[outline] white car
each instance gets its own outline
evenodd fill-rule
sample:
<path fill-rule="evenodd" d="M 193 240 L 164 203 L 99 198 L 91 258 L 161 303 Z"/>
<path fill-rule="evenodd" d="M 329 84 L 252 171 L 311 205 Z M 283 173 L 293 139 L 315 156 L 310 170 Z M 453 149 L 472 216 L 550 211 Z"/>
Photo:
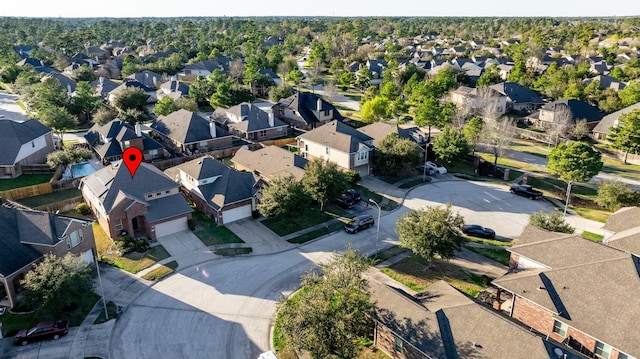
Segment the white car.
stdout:
<path fill-rule="evenodd" d="M 431 170 L 437 172 L 435 173 L 443 174 L 447 173 L 447 169 L 443 166 L 434 162 L 428 161 L 426 163 L 425 161 L 425 166 L 428 172 L 429 171 Z"/>

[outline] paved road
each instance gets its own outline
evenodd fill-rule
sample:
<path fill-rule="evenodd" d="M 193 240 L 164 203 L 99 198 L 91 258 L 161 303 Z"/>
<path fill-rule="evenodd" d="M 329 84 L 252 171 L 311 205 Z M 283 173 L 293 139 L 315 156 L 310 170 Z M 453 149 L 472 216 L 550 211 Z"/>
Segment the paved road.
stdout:
<path fill-rule="evenodd" d="M 349 243 L 367 254 L 376 248 L 375 228 L 351 236 L 341 231 L 296 249 L 276 254 L 219 259 L 185 269 L 153 286 L 134 301 L 116 322 L 111 343 L 112 358 L 158 358 L 197 357 L 204 353 L 213 358 L 251 358 L 270 348 L 269 330 L 278 298 L 297 288 L 302 273 L 329 259 L 333 250 L 343 250 Z M 451 202 L 468 221 L 493 227 L 501 236 L 517 236 L 526 224 L 529 213 L 542 209 L 552 209 L 545 201 L 533 201 L 509 194 L 506 186 L 453 180 L 429 184 L 415 189 L 408 194 L 405 207 L 382 217 L 379 247 L 396 242 L 396 235 L 393 230 L 397 217 L 412 208 Z"/>
<path fill-rule="evenodd" d="M 18 121 L 24 121 L 28 119 L 28 117 L 25 112 L 16 102 L 19 97 L 18 95 L 8 94 L 4 92 L 0 92 L 0 119 L 6 119 Z"/>

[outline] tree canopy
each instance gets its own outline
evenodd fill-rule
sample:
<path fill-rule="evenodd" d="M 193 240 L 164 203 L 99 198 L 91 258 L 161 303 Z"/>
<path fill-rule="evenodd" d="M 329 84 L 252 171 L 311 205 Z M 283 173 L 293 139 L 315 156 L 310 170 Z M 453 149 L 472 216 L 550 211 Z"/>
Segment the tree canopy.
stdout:
<path fill-rule="evenodd" d="M 459 214 L 452 211 L 451 203 L 444 206 L 427 207 L 423 209 L 414 209 L 402 215 L 398 220 L 396 226 L 396 231 L 399 235 L 400 245 L 411 250 L 415 254 L 427 260 L 432 260 L 435 256 L 439 256 L 444 259 L 451 259 L 457 250 L 461 249 L 466 240 L 461 231 L 461 227 L 464 223 L 463 217 Z"/>
<path fill-rule="evenodd" d="M 626 165 L 628 155 L 629 153 L 640 154 L 640 110 L 636 109 L 628 113 L 621 115 L 618 120 L 618 124 L 610 128 L 610 132 L 607 136 L 607 140 L 610 142 L 612 147 L 619 150 L 624 151 L 625 155 L 623 161 Z"/>
<path fill-rule="evenodd" d="M 384 138 L 378 146 L 376 146 L 377 152 L 375 157 L 377 166 L 381 173 L 390 174 L 395 176 L 410 172 L 421 160 L 422 156 L 420 147 L 415 143 L 408 139 L 401 138 L 397 133 L 393 132 Z"/>
<path fill-rule="evenodd" d="M 469 151 L 470 147 L 466 136 L 459 130 L 451 126 L 445 126 L 442 131 L 434 140 L 434 151 L 440 160 L 447 163 L 451 163 L 452 161 L 463 158 Z"/>
<path fill-rule="evenodd" d="M 309 197 L 301 183 L 292 175 L 287 176 L 277 177 L 269 181 L 268 185 L 262 189 L 261 194 L 260 201 L 257 206 L 257 210 L 265 217 L 271 217 L 285 215 L 302 212 L 308 205 L 310 201 Z"/>
<path fill-rule="evenodd" d="M 307 192 L 313 200 L 319 202 L 322 210 L 326 201 L 335 198 L 348 189 L 348 176 L 342 171 L 341 171 L 335 163 L 323 160 L 318 158 L 314 158 L 309 161 L 305 168 L 305 173 L 302 179 L 302 184 Z"/>

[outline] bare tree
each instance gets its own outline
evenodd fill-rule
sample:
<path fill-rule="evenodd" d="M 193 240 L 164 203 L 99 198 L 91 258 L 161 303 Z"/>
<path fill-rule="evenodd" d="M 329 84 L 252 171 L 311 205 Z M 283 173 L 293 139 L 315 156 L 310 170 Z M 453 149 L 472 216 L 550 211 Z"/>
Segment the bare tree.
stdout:
<path fill-rule="evenodd" d="M 587 126 L 586 119 L 581 119 L 576 122 L 576 123 L 572 128 L 570 132 L 570 134 L 573 138 L 577 140 L 581 140 L 587 137 L 590 133 L 589 127 Z"/>
<path fill-rule="evenodd" d="M 329 102 L 333 102 L 337 93 L 337 88 L 334 82 L 332 81 L 328 81 L 324 86 L 324 95 L 325 99 Z"/>
<path fill-rule="evenodd" d="M 549 136 L 549 142 L 557 146 L 560 138 L 564 138 L 567 136 L 574 126 L 573 119 L 573 115 L 569 107 L 563 104 L 556 105 L 552 114 L 552 117 L 545 126 L 545 131 Z"/>
<path fill-rule="evenodd" d="M 229 71 L 230 77 L 231 77 L 237 81 L 235 82 L 239 82 L 243 75 L 245 71 L 245 66 L 242 61 L 243 60 L 237 59 L 232 61 L 231 61 L 229 65 Z"/>
<path fill-rule="evenodd" d="M 497 102 L 489 102 L 483 109 L 483 126 L 480 140 L 482 144 L 489 148 L 494 156 L 494 170 L 496 169 L 498 158 L 503 156 L 513 140 L 515 136 L 515 126 L 514 121 L 507 117 L 501 119 L 501 114 Z"/>

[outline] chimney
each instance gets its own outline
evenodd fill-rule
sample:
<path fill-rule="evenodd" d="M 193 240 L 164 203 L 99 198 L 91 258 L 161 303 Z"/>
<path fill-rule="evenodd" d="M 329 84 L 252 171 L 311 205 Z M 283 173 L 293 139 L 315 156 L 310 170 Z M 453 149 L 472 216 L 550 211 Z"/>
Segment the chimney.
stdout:
<path fill-rule="evenodd" d="M 135 126 L 135 132 L 137 137 L 142 137 L 141 131 L 141 127 L 139 123 L 136 123 Z"/>
<path fill-rule="evenodd" d="M 152 77 L 152 80 L 154 87 L 158 88 L 157 87 L 157 77 L 153 76 L 155 77 Z"/>
<path fill-rule="evenodd" d="M 269 112 L 268 115 L 268 122 L 270 127 L 274 127 L 274 116 L 273 112 Z"/>
<path fill-rule="evenodd" d="M 216 138 L 216 126 L 214 122 L 212 121 L 210 121 L 209 124 L 210 134 L 212 138 Z"/>
<path fill-rule="evenodd" d="M 322 109 L 322 100 L 323 99 L 319 98 L 317 100 L 317 110 L 319 113 Z"/>
<path fill-rule="evenodd" d="M 70 84 L 67 84 L 67 92 L 71 94 L 73 92 Z"/>

